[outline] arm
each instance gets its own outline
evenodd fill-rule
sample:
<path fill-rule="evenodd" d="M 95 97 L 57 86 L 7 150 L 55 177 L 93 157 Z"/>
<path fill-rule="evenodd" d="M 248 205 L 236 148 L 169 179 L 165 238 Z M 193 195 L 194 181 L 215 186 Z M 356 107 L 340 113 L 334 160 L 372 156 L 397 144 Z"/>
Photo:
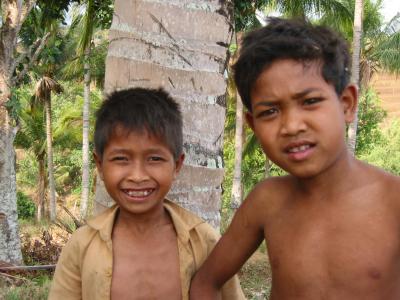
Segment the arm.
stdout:
<path fill-rule="evenodd" d="M 263 231 L 262 212 L 257 200 L 257 192 L 254 190 L 244 202 L 235 215 L 230 226 L 227 231 L 222 237 L 204 263 L 194 277 L 191 284 L 190 295 L 190 300 L 220 299 L 220 291 L 225 282 L 238 272 L 242 265 L 257 248 L 263 239 Z M 226 289 L 224 286 L 223 295 L 223 299 L 229 299 L 228 294 L 230 289 L 228 284 Z"/>
<path fill-rule="evenodd" d="M 77 238 L 73 235 L 64 247 L 58 260 L 49 295 L 48 300 L 54 300 L 58 299 L 73 300 L 82 299 L 81 288 L 81 276 L 79 260 L 80 256 L 79 246 Z"/>

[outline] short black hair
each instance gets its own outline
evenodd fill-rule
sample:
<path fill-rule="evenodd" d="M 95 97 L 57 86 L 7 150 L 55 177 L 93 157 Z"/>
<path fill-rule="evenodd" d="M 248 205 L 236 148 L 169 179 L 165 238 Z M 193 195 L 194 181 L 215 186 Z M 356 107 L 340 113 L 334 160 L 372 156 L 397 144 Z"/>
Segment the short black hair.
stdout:
<path fill-rule="evenodd" d="M 347 42 L 337 33 L 326 27 L 322 26 L 316 26 L 305 20 L 301 19 L 286 19 L 270 17 L 266 26 L 250 32 L 244 37 L 241 47 L 239 58 L 233 67 L 235 83 L 244 104 L 249 111 L 251 111 L 251 91 L 260 74 L 275 61 L 281 59 L 293 59 L 302 62 L 320 61 L 322 66 L 321 69 L 322 75 L 326 82 L 333 84 L 337 94 L 340 95 L 348 84 L 350 79 L 350 56 Z"/>
<path fill-rule="evenodd" d="M 149 134 L 161 139 L 169 148 L 173 154 L 175 161 L 181 155 L 183 150 L 182 117 L 179 104 L 165 91 L 160 89 L 130 88 L 122 90 L 115 91 L 108 96 L 102 104 L 97 113 L 94 136 L 94 141 L 96 154 L 101 158 L 102 157 L 106 146 L 111 137 L 115 132 L 116 128 L 121 127 L 125 130 L 132 131 L 147 131 Z"/>

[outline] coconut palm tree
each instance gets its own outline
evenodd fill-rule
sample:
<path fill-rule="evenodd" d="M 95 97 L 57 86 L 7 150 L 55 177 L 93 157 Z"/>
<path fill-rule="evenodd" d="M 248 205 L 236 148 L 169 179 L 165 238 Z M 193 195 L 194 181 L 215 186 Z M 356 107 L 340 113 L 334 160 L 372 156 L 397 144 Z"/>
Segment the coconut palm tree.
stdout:
<path fill-rule="evenodd" d="M 65 78 L 75 78 L 83 77 L 84 93 L 84 102 L 82 116 L 83 127 L 82 132 L 82 190 L 80 206 L 80 214 L 82 219 L 86 218 L 89 198 L 90 180 L 90 160 L 89 137 L 89 121 L 91 101 L 90 98 L 90 87 L 92 79 L 92 70 L 94 66 L 93 59 L 93 51 L 101 51 L 106 53 L 106 49 L 107 43 L 104 43 L 104 39 L 100 39 L 100 43 L 95 41 L 95 35 L 105 28 L 109 28 L 112 11 L 112 1 L 86 0 L 82 5 L 74 7 L 75 12 L 69 34 L 72 38 L 70 42 L 70 47 L 74 48 L 74 52 L 75 58 L 64 68 L 63 72 Z M 102 62 L 105 63 L 105 54 Z"/>
<path fill-rule="evenodd" d="M 51 102 L 51 93 L 61 93 L 63 90 L 61 85 L 55 80 L 47 76 L 43 76 L 37 83 L 35 87 L 35 96 L 38 102 L 43 103 L 46 117 L 46 131 L 47 153 L 47 166 L 49 183 L 50 195 L 49 204 L 50 220 L 53 221 L 56 219 L 56 199 L 55 184 L 54 175 L 53 158 L 52 135 L 52 125 Z"/>
<path fill-rule="evenodd" d="M 360 58 L 361 46 L 362 32 L 363 4 L 363 0 L 356 0 L 355 3 L 354 16 L 353 37 L 352 58 L 352 62 L 351 81 L 359 87 L 360 85 L 359 79 L 360 65 Z M 357 130 L 358 120 L 358 108 L 353 121 L 349 126 L 348 131 L 348 148 L 354 155 L 356 143 Z"/>
<path fill-rule="evenodd" d="M 36 201 L 37 205 L 36 216 L 37 221 L 41 221 L 45 214 L 45 196 L 47 187 L 46 172 L 46 139 L 45 122 L 43 105 L 34 102 L 36 96 L 30 97 L 31 96 L 24 97 L 20 95 L 22 110 L 19 117 L 20 129 L 16 136 L 15 142 L 15 146 L 26 150 L 32 153 L 38 163 L 38 171 L 37 175 L 38 181 L 36 185 Z M 28 98 L 31 100 L 24 100 Z"/>
<path fill-rule="evenodd" d="M 233 31 L 232 24 L 232 7 L 230 1 L 206 0 L 196 1 L 196 9 L 188 5 L 172 0 L 151 2 L 142 0 L 134 1 L 116 0 L 114 17 L 110 32 L 110 44 L 106 64 L 106 74 L 105 91 L 109 92 L 114 89 L 138 86 L 156 88 L 162 86 L 181 103 L 184 121 L 184 149 L 186 153 L 186 163 L 169 196 L 179 203 L 195 212 L 217 227 L 219 222 L 221 184 L 223 176 L 222 147 L 224 124 L 226 83 L 223 74 L 227 59 L 227 52 Z M 99 180 L 96 189 L 96 207 L 107 206 L 110 202 Z"/>

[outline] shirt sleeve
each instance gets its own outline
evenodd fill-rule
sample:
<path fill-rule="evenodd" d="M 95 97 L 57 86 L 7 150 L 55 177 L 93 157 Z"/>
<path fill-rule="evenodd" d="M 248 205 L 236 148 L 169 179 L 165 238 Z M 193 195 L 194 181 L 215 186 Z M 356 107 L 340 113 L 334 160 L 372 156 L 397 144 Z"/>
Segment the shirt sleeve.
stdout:
<path fill-rule="evenodd" d="M 81 255 L 80 254 L 78 232 L 75 232 L 67 243 L 63 248 L 57 264 L 49 295 L 48 300 L 75 300 L 82 299 L 81 279 L 80 260 Z"/>

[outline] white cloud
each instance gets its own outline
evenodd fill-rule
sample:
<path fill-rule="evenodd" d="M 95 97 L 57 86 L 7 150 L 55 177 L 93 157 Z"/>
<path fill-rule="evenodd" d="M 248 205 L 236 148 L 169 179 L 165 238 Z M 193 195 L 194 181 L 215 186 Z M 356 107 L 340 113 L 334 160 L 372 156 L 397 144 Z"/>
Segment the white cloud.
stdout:
<path fill-rule="evenodd" d="M 394 16 L 398 13 L 400 12 L 400 1 L 398 0 L 384 0 L 383 2 L 383 6 L 382 13 L 384 17 L 385 21 L 388 21 Z"/>

